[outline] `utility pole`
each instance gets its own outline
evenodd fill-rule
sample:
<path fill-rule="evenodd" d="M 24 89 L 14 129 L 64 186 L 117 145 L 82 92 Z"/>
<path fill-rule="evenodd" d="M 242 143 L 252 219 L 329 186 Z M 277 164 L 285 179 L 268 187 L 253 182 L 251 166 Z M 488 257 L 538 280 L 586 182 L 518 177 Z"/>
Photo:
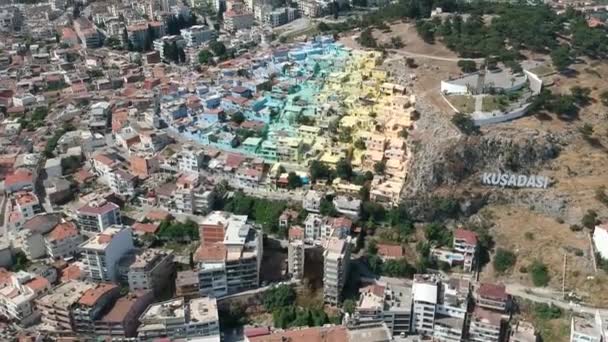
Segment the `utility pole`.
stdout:
<path fill-rule="evenodd" d="M 564 299 L 566 298 L 565 294 L 566 282 L 566 273 L 567 259 L 567 255 L 568 254 L 564 253 L 563 267 L 562 286 L 562 298 Z"/>

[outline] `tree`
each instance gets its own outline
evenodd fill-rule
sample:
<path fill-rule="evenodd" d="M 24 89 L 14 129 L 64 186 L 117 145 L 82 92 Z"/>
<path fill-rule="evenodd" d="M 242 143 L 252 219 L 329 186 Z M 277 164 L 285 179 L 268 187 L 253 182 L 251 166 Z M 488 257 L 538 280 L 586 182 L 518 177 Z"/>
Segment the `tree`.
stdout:
<path fill-rule="evenodd" d="M 451 246 L 453 240 L 453 236 L 451 232 L 447 229 L 441 225 L 437 223 L 433 223 L 426 226 L 425 231 L 425 235 L 427 239 L 433 243 L 438 246 Z"/>
<path fill-rule="evenodd" d="M 227 51 L 226 47 L 225 46 L 222 42 L 218 42 L 216 39 L 215 41 L 211 42 L 209 47 L 215 56 L 219 57 L 223 57 L 226 55 Z"/>
<path fill-rule="evenodd" d="M 352 166 L 350 160 L 343 158 L 336 163 L 336 175 L 342 179 L 346 180 L 350 180 L 352 176 Z"/>
<path fill-rule="evenodd" d="M 22 271 L 28 268 L 31 263 L 24 252 L 20 251 L 19 251 L 15 254 L 14 259 L 14 263 L 11 269 L 15 272 Z"/>
<path fill-rule="evenodd" d="M 451 120 L 454 125 L 459 128 L 462 133 L 469 135 L 476 135 L 480 133 L 479 128 L 475 124 L 471 117 L 469 115 L 462 113 L 455 113 Z"/>
<path fill-rule="evenodd" d="M 382 175 L 385 173 L 386 167 L 386 161 L 382 160 L 374 164 L 374 170 L 376 174 Z"/>
<path fill-rule="evenodd" d="M 343 303 L 343 308 L 344 312 L 345 312 L 352 315 L 355 311 L 356 308 L 356 304 L 354 300 L 350 299 L 346 299 Z"/>
<path fill-rule="evenodd" d="M 310 165 L 309 170 L 311 181 L 314 182 L 319 179 L 330 178 L 331 172 L 328 166 L 317 160 L 313 160 Z"/>
<path fill-rule="evenodd" d="M 325 198 L 322 198 L 320 204 L 320 214 L 324 216 L 330 216 L 334 217 L 339 215 L 339 213 L 335 207 L 332 201 Z"/>
<path fill-rule="evenodd" d="M 515 265 L 516 259 L 516 255 L 511 251 L 500 248 L 498 248 L 495 255 L 493 265 L 495 271 L 499 273 L 503 273 Z"/>
<path fill-rule="evenodd" d="M 416 29 L 418 34 L 423 40 L 424 41 L 429 44 L 434 44 L 435 39 L 434 26 L 431 22 L 424 20 L 418 20 L 416 23 Z"/>
<path fill-rule="evenodd" d="M 268 311 L 272 311 L 276 309 L 290 306 L 294 303 L 296 296 L 295 290 L 291 286 L 287 285 L 279 285 L 271 288 L 265 293 L 263 302 L 264 306 Z"/>
<path fill-rule="evenodd" d="M 591 100 L 590 93 L 591 93 L 591 89 L 586 87 L 575 86 L 570 89 L 572 95 L 574 99 L 574 102 L 580 106 L 586 106 L 590 104 Z"/>
<path fill-rule="evenodd" d="M 326 32 L 331 30 L 331 27 L 327 24 L 324 22 L 320 22 L 317 26 L 318 30 L 322 32 Z"/>
<path fill-rule="evenodd" d="M 543 287 L 547 285 L 550 281 L 550 277 L 547 266 L 539 260 L 535 260 L 529 268 L 533 284 L 538 287 Z"/>
<path fill-rule="evenodd" d="M 375 38 L 374 37 L 370 28 L 365 28 L 361 33 L 358 39 L 358 43 L 365 47 L 371 48 L 375 48 L 377 47 L 377 43 Z"/>
<path fill-rule="evenodd" d="M 368 255 L 377 255 L 378 249 L 377 244 L 375 240 L 370 240 L 367 246 L 367 251 Z"/>
<path fill-rule="evenodd" d="M 563 72 L 569 67 L 572 62 L 570 48 L 565 45 L 560 45 L 558 48 L 553 50 L 550 55 L 554 66 L 559 72 Z"/>
<path fill-rule="evenodd" d="M 461 68 L 462 72 L 467 73 L 475 72 L 477 70 L 477 66 L 475 62 L 471 60 L 459 60 L 457 64 L 457 65 Z"/>
<path fill-rule="evenodd" d="M 206 50 L 201 50 L 198 55 L 198 60 L 200 64 L 209 64 L 212 60 L 213 55 L 210 51 L 205 49 Z"/>
<path fill-rule="evenodd" d="M 242 112 L 238 111 L 231 115 L 231 121 L 236 122 L 234 123 L 240 124 L 246 120 L 245 116 Z"/>
<path fill-rule="evenodd" d="M 354 147 L 360 150 L 364 150 L 366 149 L 366 145 L 364 140 L 361 138 L 360 138 L 356 140 L 354 144 Z"/>
<path fill-rule="evenodd" d="M 302 181 L 300 177 L 294 172 L 289 172 L 287 180 L 288 180 L 288 185 L 286 186 L 290 189 L 295 189 L 302 186 Z"/>
<path fill-rule="evenodd" d="M 594 129 L 592 125 L 588 123 L 585 123 L 583 126 L 579 127 L 579 131 L 585 140 L 590 140 L 594 132 Z"/>
<path fill-rule="evenodd" d="M 403 47 L 404 45 L 400 37 L 398 36 L 393 36 L 395 37 L 391 37 L 391 45 L 394 49 L 398 49 Z"/>
<path fill-rule="evenodd" d="M 589 229 L 593 229 L 598 222 L 597 219 L 598 215 L 596 211 L 592 210 L 588 210 L 581 220 L 581 224 L 585 227 Z"/>
<path fill-rule="evenodd" d="M 185 63 L 186 61 L 186 55 L 184 49 L 180 47 L 180 48 L 177 49 L 178 53 L 178 63 Z"/>
<path fill-rule="evenodd" d="M 603 91 L 600 95 L 600 99 L 603 105 L 607 107 L 608 107 L 608 91 Z"/>

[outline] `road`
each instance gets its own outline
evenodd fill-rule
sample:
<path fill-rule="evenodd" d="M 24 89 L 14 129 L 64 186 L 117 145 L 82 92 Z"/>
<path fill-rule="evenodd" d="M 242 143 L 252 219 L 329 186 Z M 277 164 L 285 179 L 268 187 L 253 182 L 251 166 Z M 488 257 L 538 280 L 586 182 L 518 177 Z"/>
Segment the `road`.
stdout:
<path fill-rule="evenodd" d="M 418 58 L 422 58 L 441 61 L 453 62 L 457 62 L 463 60 L 475 61 L 476 63 L 480 63 L 484 62 L 484 58 L 457 58 L 443 57 L 431 55 L 415 53 L 407 51 L 401 50 L 388 50 L 391 52 L 405 57 Z"/>
<path fill-rule="evenodd" d="M 599 310 L 601 315 L 604 316 L 608 315 L 608 309 L 601 308 L 597 308 L 581 304 L 578 304 L 561 299 L 561 291 L 558 291 L 546 288 L 531 288 L 518 284 L 505 284 L 507 292 L 513 296 L 520 297 L 538 303 L 546 303 L 554 305 L 562 309 L 586 314 L 595 315 L 596 311 Z"/>

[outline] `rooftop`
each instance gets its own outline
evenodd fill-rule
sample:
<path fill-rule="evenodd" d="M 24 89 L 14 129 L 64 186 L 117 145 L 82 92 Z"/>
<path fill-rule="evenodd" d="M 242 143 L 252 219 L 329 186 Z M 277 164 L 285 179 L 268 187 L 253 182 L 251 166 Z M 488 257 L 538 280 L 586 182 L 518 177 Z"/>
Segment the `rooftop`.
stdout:
<path fill-rule="evenodd" d="M 213 322 L 219 319 L 217 306 L 217 302 L 215 298 L 205 297 L 200 298 L 192 299 L 189 304 L 190 314 L 190 320 L 194 322 Z"/>
<path fill-rule="evenodd" d="M 508 299 L 508 295 L 506 291 L 506 287 L 504 285 L 500 284 L 485 283 L 481 283 L 477 291 L 478 296 L 480 296 L 489 299 L 501 301 L 505 301 Z"/>
<path fill-rule="evenodd" d="M 105 295 L 114 290 L 118 288 L 117 285 L 112 284 L 108 283 L 99 283 L 96 287 L 86 290 L 81 297 L 78 302 L 80 305 L 87 306 L 91 307 L 96 305 L 97 301 Z"/>
<path fill-rule="evenodd" d="M 38 302 L 46 306 L 53 306 L 63 308 L 67 308 L 79 301 L 81 297 L 86 291 L 95 287 L 95 284 L 74 280 L 72 280 L 55 287 L 52 292 L 38 299 Z"/>
<path fill-rule="evenodd" d="M 80 246 L 83 249 L 103 251 L 109 246 L 114 237 L 122 231 L 123 227 L 116 226 L 112 226 L 94 236 Z M 123 228 L 126 229 L 131 229 L 129 228 Z"/>
<path fill-rule="evenodd" d="M 79 234 L 77 228 L 75 224 L 71 222 L 64 222 L 59 224 L 52 230 L 46 235 L 46 239 L 50 241 L 64 240 L 64 239 L 76 236 Z"/>
<path fill-rule="evenodd" d="M 101 215 L 106 214 L 114 210 L 119 209 L 119 206 L 112 202 L 108 201 L 103 201 L 97 202 L 93 201 L 85 205 L 78 209 L 78 213 L 80 214 L 97 215 Z"/>
<path fill-rule="evenodd" d="M 147 292 L 139 292 L 137 293 L 131 293 L 126 296 L 119 298 L 109 312 L 102 317 L 100 321 L 107 322 L 123 322 L 133 307 L 141 297 L 147 294 Z"/>

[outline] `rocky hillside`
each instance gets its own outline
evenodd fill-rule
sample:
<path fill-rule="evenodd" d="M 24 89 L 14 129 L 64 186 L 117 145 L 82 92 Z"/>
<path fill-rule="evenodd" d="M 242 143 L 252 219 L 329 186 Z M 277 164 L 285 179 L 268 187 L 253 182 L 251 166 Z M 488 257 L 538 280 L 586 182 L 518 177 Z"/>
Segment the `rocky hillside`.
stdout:
<path fill-rule="evenodd" d="M 463 134 L 451 124 L 449 115 L 436 112 L 423 103 L 418 103 L 418 109 L 421 115 L 411 139 L 413 158 L 408 179 L 404 193 L 405 198 L 429 193 L 439 188 L 456 186 L 463 187 L 479 185 L 480 172 L 494 172 L 507 171 L 525 174 L 540 172 L 547 163 L 558 156 L 567 138 L 550 133 L 531 129 L 511 128 L 507 125 L 485 129 L 482 135 L 468 136 Z"/>

